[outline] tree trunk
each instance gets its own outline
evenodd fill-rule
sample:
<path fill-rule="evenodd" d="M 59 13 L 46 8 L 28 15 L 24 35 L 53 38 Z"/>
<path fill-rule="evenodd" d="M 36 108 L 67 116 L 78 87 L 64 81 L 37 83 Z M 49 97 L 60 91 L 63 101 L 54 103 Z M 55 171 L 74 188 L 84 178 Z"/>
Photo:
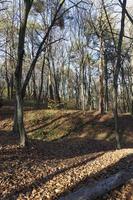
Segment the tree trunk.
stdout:
<path fill-rule="evenodd" d="M 131 57 L 131 60 L 130 63 L 131 61 L 130 65 L 131 63 L 130 70 L 129 74 L 130 72 L 130 78 L 131 76 L 130 81 L 130 103 L 131 101 L 130 105 L 131 103 L 130 107 L 130 111 L 132 116 L 133 116 L 133 57 Z M 133 49 L 132 52 L 133 54 Z"/>
<path fill-rule="evenodd" d="M 133 117 L 133 74 L 131 74 L 131 114 Z"/>
<path fill-rule="evenodd" d="M 127 98 L 126 91 L 126 86 L 124 74 L 124 70 L 122 66 L 121 68 L 121 72 L 122 84 L 122 90 L 121 88 L 122 92 L 121 90 L 122 96 L 122 112 L 124 112 L 124 114 L 127 110 L 127 108 L 125 108 L 129 106 L 127 106 L 126 107 L 126 103 L 125 101 L 127 101 L 127 99 L 126 96 Z M 128 102 L 127 104 L 128 105 Z"/>
<path fill-rule="evenodd" d="M 16 123 L 14 128 L 18 130 L 16 131 L 19 131 L 20 139 L 20 144 L 21 146 L 25 146 L 27 141 L 26 140 L 26 132 L 24 127 L 23 116 L 23 103 L 21 95 L 19 88 L 19 86 L 16 90 L 16 120 L 15 118 L 16 122 L 14 123 Z M 15 77 L 16 85 L 17 83 L 16 79 Z"/>
<path fill-rule="evenodd" d="M 102 115 L 104 112 L 104 82 L 103 84 L 104 80 L 104 55 L 103 44 L 103 40 L 102 36 L 103 37 L 101 33 L 100 40 L 100 58 L 99 71 L 100 75 L 99 73 L 99 88 L 100 86 L 99 92 L 99 96 L 100 94 L 99 99 L 99 111 Z"/>
<path fill-rule="evenodd" d="M 53 85 L 52 84 L 52 73 L 50 63 L 49 57 L 47 58 L 49 71 L 48 78 L 48 86 L 49 96 L 51 100 L 54 100 Z"/>
<path fill-rule="evenodd" d="M 16 127 L 19 129 L 17 131 L 20 137 L 20 144 L 21 146 L 25 146 L 26 144 L 26 134 L 24 126 L 23 117 L 23 106 L 22 89 L 22 68 L 23 64 L 24 50 L 25 37 L 26 31 L 27 21 L 28 17 L 32 4 L 33 1 L 31 0 L 26 0 L 28 1 L 24 1 L 24 6 L 25 6 L 23 18 L 20 23 L 19 37 L 18 46 L 17 59 L 17 63 L 15 71 L 15 80 L 16 98 L 16 111 L 15 115 L 14 120 L 17 120 L 13 123 L 15 123 L 14 127 Z M 17 123 L 17 127 L 16 125 Z"/>
<path fill-rule="evenodd" d="M 10 99 L 10 83 L 8 71 L 8 64 L 7 53 L 5 53 L 5 77 L 7 88 L 7 97 L 9 101 Z M 8 35 L 8 30 L 7 33 L 5 34 L 7 34 L 5 48 L 5 52 L 7 52 L 7 51 L 8 37 L 7 39 Z"/>
<path fill-rule="evenodd" d="M 41 81 L 39 93 L 38 98 L 38 106 L 39 106 L 41 99 L 43 87 L 43 83 L 44 79 L 43 76 L 44 78 L 44 73 L 45 61 L 45 57 L 44 55 L 43 60 L 41 72 Z"/>
<path fill-rule="evenodd" d="M 89 62 L 88 65 L 89 63 L 88 70 L 88 75 L 89 79 L 88 88 L 88 99 L 87 103 L 89 107 L 90 112 L 92 109 L 92 102 L 91 89 L 91 71 L 90 60 Z"/>
<path fill-rule="evenodd" d="M 107 63 L 107 59 L 105 55 L 104 59 L 105 63 L 105 68 L 104 66 L 105 72 L 104 71 L 105 81 L 105 109 L 107 113 L 109 110 L 109 98 L 108 85 L 108 72 Z"/>
<path fill-rule="evenodd" d="M 121 148 L 119 132 L 118 123 L 118 110 L 117 106 L 118 102 L 117 103 L 118 93 L 118 78 L 121 67 L 121 59 L 122 45 L 124 33 L 124 26 L 125 20 L 126 4 L 127 0 L 123 0 L 122 12 L 121 21 L 121 26 L 119 36 L 119 38 L 117 52 L 117 59 L 114 72 L 114 110 L 115 126 L 115 131 L 117 146 L 117 148 Z"/>
<path fill-rule="evenodd" d="M 114 189 L 122 185 L 132 178 L 133 175 L 130 173 L 125 171 L 121 171 L 109 177 L 97 182 L 97 183 L 92 186 L 88 187 L 86 186 L 82 186 L 81 188 L 74 192 L 71 192 L 67 195 L 63 197 L 59 198 L 59 200 L 90 200 L 94 200 L 100 197 L 101 197 Z"/>
<path fill-rule="evenodd" d="M 37 94 L 36 81 L 35 69 L 34 69 L 32 74 L 33 88 L 33 96 L 35 103 L 37 100 Z"/>
<path fill-rule="evenodd" d="M 11 99 L 15 98 L 14 97 L 14 77 L 12 73 L 11 78 Z"/>
<path fill-rule="evenodd" d="M 49 88 L 48 86 L 49 90 L 49 96 L 51 100 L 54 100 L 53 88 L 51 79 L 51 75 L 49 74 L 48 80 L 48 84 Z"/>
<path fill-rule="evenodd" d="M 116 143 L 118 149 L 122 148 L 121 147 L 120 136 L 119 130 L 118 119 L 118 106 L 117 102 L 118 98 L 118 87 L 116 82 L 114 82 L 114 113 L 115 127 L 115 135 L 116 141 L 117 145 Z"/>

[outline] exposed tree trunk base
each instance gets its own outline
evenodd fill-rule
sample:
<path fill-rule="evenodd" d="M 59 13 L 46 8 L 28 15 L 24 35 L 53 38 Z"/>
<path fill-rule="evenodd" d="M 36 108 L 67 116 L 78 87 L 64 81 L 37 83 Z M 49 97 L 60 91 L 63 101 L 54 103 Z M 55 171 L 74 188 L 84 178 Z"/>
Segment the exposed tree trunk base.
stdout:
<path fill-rule="evenodd" d="M 124 184 L 133 177 L 133 172 L 132 174 L 130 170 L 129 172 L 123 170 L 113 175 L 108 178 L 106 178 L 97 182 L 94 186 L 89 187 L 85 186 L 74 192 L 72 192 L 67 195 L 63 197 L 59 198 L 59 200 L 93 200 L 104 195 L 109 192 L 118 187 Z"/>
<path fill-rule="evenodd" d="M 116 140 L 117 145 L 116 143 L 117 146 L 117 149 L 120 150 L 121 148 L 120 137 L 118 132 L 116 132 L 115 134 Z"/>

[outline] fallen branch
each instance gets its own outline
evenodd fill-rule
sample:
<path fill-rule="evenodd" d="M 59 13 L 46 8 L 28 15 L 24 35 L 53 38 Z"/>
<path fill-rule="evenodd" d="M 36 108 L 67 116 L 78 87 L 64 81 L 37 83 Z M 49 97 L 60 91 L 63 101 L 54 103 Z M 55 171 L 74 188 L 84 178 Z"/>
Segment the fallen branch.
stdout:
<path fill-rule="evenodd" d="M 131 179 L 131 172 L 121 171 L 116 174 L 113 175 L 108 178 L 98 181 L 93 187 L 85 186 L 74 192 L 72 192 L 67 195 L 63 197 L 59 198 L 59 200 L 93 200 L 106 194 L 107 193 L 120 186 L 127 182 L 127 181 Z"/>

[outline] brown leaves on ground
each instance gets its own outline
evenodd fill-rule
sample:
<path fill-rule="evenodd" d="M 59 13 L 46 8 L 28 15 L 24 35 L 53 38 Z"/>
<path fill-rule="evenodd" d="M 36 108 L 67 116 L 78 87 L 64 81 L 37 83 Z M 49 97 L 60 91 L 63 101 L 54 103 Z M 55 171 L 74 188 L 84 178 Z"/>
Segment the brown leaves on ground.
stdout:
<path fill-rule="evenodd" d="M 132 149 L 126 149 L 114 151 L 89 153 L 86 147 L 86 155 L 78 148 L 77 155 L 69 152 L 66 153 L 67 148 L 63 150 L 62 145 L 56 144 L 52 144 L 44 143 L 42 147 L 40 144 L 34 143 L 35 144 L 25 149 L 21 149 L 15 145 L 10 145 L 1 148 L 0 155 L 0 161 L 1 159 L 0 168 L 0 199 L 55 199 L 67 192 L 76 188 L 83 184 L 86 178 L 89 184 L 101 177 L 101 174 L 108 175 L 118 169 L 117 163 L 124 159 L 128 156 L 132 155 L 133 151 Z M 123 160 L 123 166 L 121 162 L 121 167 L 128 165 L 128 160 Z M 61 151 L 60 156 L 58 153 Z"/>
<path fill-rule="evenodd" d="M 108 194 L 104 196 L 101 200 L 133 200 L 133 180 L 131 179 L 130 181 L 123 186 L 112 191 Z"/>
<path fill-rule="evenodd" d="M 8 133 L 12 123 L 12 115 L 3 115 L 2 122 L 0 126 L 3 130 L 0 133 L 0 199 L 4 200 L 9 199 L 33 199 L 37 200 L 46 199 L 57 199 L 68 192 L 76 189 L 83 184 L 90 184 L 119 170 L 124 168 L 128 168 L 132 165 L 133 157 L 133 149 L 114 150 L 115 146 L 112 140 L 108 141 L 108 135 L 111 136 L 111 131 L 113 131 L 112 123 L 113 123 L 111 115 L 107 116 L 101 116 L 97 113 L 88 113 L 84 116 L 81 111 L 48 111 L 40 110 L 36 111 L 29 111 L 25 113 L 25 122 L 26 126 L 29 131 L 30 136 L 35 133 L 35 129 L 42 129 L 47 136 L 42 140 L 38 140 L 39 138 L 32 139 L 27 148 L 21 149 L 17 144 L 17 139 L 13 135 Z M 119 193 L 124 195 L 123 190 L 128 191 L 131 186 L 131 183 L 128 184 L 119 189 Z M 123 199 L 118 195 L 116 196 L 115 191 L 107 196 L 108 199 L 113 200 L 113 194 L 117 199 Z M 53 133 L 49 130 L 54 130 L 54 136 L 50 139 Z M 130 134 L 131 136 L 132 129 L 130 125 Z M 55 133 L 56 131 L 59 132 L 58 137 Z M 59 140 L 53 140 L 58 138 L 63 138 Z"/>

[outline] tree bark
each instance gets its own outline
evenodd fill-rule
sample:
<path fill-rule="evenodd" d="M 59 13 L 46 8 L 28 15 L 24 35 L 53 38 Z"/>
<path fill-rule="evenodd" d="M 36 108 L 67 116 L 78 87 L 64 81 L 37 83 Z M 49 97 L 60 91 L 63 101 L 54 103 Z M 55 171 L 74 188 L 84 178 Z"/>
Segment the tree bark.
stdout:
<path fill-rule="evenodd" d="M 111 176 L 110 177 L 97 182 L 96 184 L 90 187 L 85 186 L 80 188 L 80 189 L 74 192 L 70 192 L 69 194 L 64 197 L 59 198 L 59 200 L 71 200 L 69 199 L 76 200 L 93 200 L 99 198 L 97 197 L 101 197 L 112 190 L 120 186 L 125 183 L 129 180 L 131 179 L 132 175 L 129 173 L 125 171 L 121 171 Z"/>
<path fill-rule="evenodd" d="M 99 71 L 100 75 L 99 73 L 99 84 L 100 82 L 99 87 L 100 87 L 99 90 L 99 96 L 100 94 L 99 99 L 99 112 L 102 114 L 104 114 L 104 56 L 103 41 L 103 37 L 101 32 L 100 39 L 100 58 Z"/>
<path fill-rule="evenodd" d="M 43 60 L 41 72 L 41 81 L 39 93 L 38 98 L 38 107 L 40 105 L 41 97 L 42 95 L 43 85 L 44 77 L 43 79 L 44 75 L 45 59 L 45 56 L 44 54 Z"/>
<path fill-rule="evenodd" d="M 114 111 L 115 127 L 115 133 L 117 145 L 118 150 L 120 147 L 121 149 L 120 138 L 118 123 L 118 108 L 117 104 L 118 98 L 118 78 L 121 66 L 121 59 L 122 45 L 124 33 L 125 17 L 126 10 L 126 6 L 127 0 L 123 0 L 122 12 L 121 21 L 121 26 L 119 36 L 117 52 L 117 59 L 114 72 Z"/>
<path fill-rule="evenodd" d="M 26 144 L 26 134 L 24 126 L 23 117 L 23 106 L 22 89 L 22 67 L 23 65 L 24 49 L 25 38 L 26 30 L 28 16 L 32 5 L 32 0 L 27 0 L 29 1 L 24 0 L 24 7 L 25 5 L 24 11 L 24 15 L 20 23 L 19 37 L 18 46 L 17 63 L 15 71 L 15 81 L 16 99 L 16 107 L 15 120 L 14 124 L 15 123 L 14 127 L 17 127 L 17 132 L 19 133 L 20 139 L 20 144 L 21 146 L 25 146 Z"/>
<path fill-rule="evenodd" d="M 108 112 L 109 110 L 109 96 L 108 83 L 108 73 L 107 62 L 107 58 L 108 57 L 104 56 L 105 64 L 104 70 L 105 68 L 104 72 L 105 80 L 105 111 Z"/>

